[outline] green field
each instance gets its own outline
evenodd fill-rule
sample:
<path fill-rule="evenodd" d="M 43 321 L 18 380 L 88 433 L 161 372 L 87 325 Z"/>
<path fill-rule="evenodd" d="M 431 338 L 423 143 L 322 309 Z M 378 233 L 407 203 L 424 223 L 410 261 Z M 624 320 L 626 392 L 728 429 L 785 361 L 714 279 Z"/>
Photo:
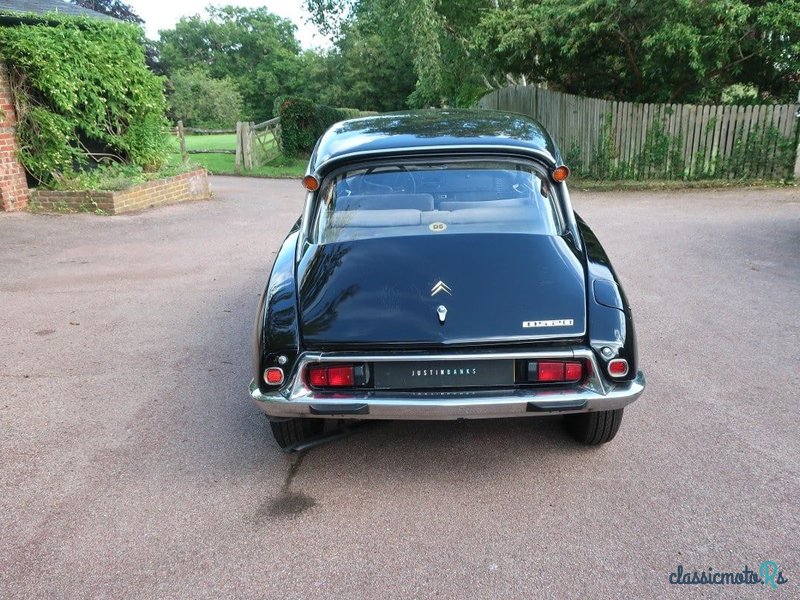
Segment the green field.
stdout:
<path fill-rule="evenodd" d="M 257 167 L 248 171 L 235 172 L 235 154 L 190 154 L 189 158 L 191 162 L 207 169 L 211 174 L 228 175 L 239 175 L 263 177 L 302 177 L 305 173 L 308 161 L 306 157 L 294 158 L 279 156 L 265 165 Z M 234 150 L 236 146 L 236 134 L 216 134 L 214 135 L 186 135 L 186 150 Z M 169 163 L 173 165 L 181 164 L 178 139 L 172 138 L 174 151 L 169 158 Z"/>

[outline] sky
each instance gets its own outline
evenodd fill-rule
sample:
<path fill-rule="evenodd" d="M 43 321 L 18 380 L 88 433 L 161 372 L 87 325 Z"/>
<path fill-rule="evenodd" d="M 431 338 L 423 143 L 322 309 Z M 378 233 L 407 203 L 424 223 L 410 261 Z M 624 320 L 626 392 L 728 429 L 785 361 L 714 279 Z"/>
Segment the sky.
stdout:
<path fill-rule="evenodd" d="M 297 27 L 296 36 L 304 49 L 319 48 L 328 48 L 330 44 L 327 39 L 320 35 L 314 25 L 305 22 L 309 17 L 302 0 L 210 0 L 206 1 L 184 0 L 124 0 L 145 22 L 146 35 L 152 39 L 158 39 L 158 30 L 172 28 L 181 17 L 204 13 L 204 7 L 208 5 L 232 5 L 253 8 L 265 6 L 275 14 L 293 21 Z"/>

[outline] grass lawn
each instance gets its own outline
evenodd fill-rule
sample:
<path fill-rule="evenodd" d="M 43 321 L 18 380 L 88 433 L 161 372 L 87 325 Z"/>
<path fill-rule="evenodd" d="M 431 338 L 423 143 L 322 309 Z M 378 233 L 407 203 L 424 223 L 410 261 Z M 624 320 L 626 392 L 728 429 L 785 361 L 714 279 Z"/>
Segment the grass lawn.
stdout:
<path fill-rule="evenodd" d="M 235 172 L 235 154 L 191 154 L 189 158 L 191 163 L 204 167 L 212 174 L 225 175 L 238 175 L 262 177 L 279 177 L 300 178 L 304 175 L 308 162 L 308 157 L 294 158 L 279 156 L 266 164 L 248 171 Z M 236 134 L 216 134 L 214 135 L 186 135 L 186 142 L 187 150 L 234 150 L 236 146 Z M 173 138 L 174 153 L 169 156 L 169 165 L 179 165 L 181 160 L 177 138 Z"/>
<path fill-rule="evenodd" d="M 227 150 L 235 150 L 236 144 L 236 134 L 217 134 L 213 135 L 186 135 L 186 142 L 187 150 L 210 150 L 214 149 Z M 177 151 L 179 146 L 177 138 L 174 138 L 174 145 Z"/>

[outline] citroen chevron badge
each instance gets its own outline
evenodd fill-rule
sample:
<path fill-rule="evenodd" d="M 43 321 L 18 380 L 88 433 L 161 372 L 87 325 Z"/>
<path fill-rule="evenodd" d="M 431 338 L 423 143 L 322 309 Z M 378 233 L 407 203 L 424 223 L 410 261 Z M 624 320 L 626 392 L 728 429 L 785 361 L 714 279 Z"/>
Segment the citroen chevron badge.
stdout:
<path fill-rule="evenodd" d="M 443 292 L 447 293 L 448 295 L 452 295 L 452 290 L 447 284 L 440 280 L 435 284 L 431 290 L 431 297 L 436 296 L 438 293 Z"/>

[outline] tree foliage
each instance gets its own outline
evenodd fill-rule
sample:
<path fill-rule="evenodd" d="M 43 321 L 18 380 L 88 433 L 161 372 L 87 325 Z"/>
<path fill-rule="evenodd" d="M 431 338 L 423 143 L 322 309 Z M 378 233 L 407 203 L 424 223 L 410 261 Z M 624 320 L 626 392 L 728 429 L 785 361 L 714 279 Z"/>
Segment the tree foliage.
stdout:
<path fill-rule="evenodd" d="M 295 26 L 262 8 L 253 10 L 228 7 L 211 9 L 209 18 L 193 17 L 182 19 L 173 30 L 161 31 L 160 52 L 160 65 L 167 75 L 200 66 L 213 80 L 227 78 L 243 97 L 245 117 L 258 121 L 271 117 L 274 98 L 285 95 L 303 96 L 323 105 L 355 107 L 365 110 L 386 111 L 403 109 L 415 88 L 416 80 L 412 53 L 402 42 L 397 32 L 389 31 L 382 22 L 366 17 L 346 23 L 331 50 L 301 52 L 294 35 Z"/>
<path fill-rule="evenodd" d="M 347 26 L 345 34 L 338 39 L 334 48 L 324 53 L 309 51 L 303 54 L 301 70 L 304 76 L 303 94 L 323 104 L 335 106 L 357 107 L 363 110 L 380 111 L 391 111 L 405 108 L 407 99 L 414 90 L 416 79 L 410 52 L 404 47 L 397 47 L 369 21 L 360 21 Z"/>
<path fill-rule="evenodd" d="M 302 96 L 327 105 L 383 111 L 412 107 L 452 105 L 468 106 L 488 90 L 522 80 L 581 95 L 649 102 L 716 102 L 747 98 L 749 102 L 794 100 L 800 79 L 800 0 L 663 0 L 657 3 L 636 0 L 447 0 L 304 0 L 315 23 L 335 40 L 329 51 L 300 51 L 293 25 L 264 9 L 211 8 L 208 17 L 184 17 L 173 29 L 161 33 L 161 66 L 168 75 L 200 67 L 212 80 L 228 79 L 242 96 L 245 116 L 255 121 L 271 117 L 274 98 L 284 95 Z"/>
<path fill-rule="evenodd" d="M 451 0 L 445 3 L 434 0 L 306 0 L 306 5 L 312 15 L 313 22 L 324 32 L 339 40 L 346 40 L 355 27 L 368 26 L 371 32 L 380 38 L 384 47 L 393 49 L 394 56 L 406 56 L 415 82 L 406 103 L 415 106 L 450 104 L 470 104 L 485 90 L 480 63 L 470 50 L 470 36 L 484 12 L 494 6 L 493 0 Z"/>
<path fill-rule="evenodd" d="M 115 21 L 60 17 L 57 22 L 50 18 L 47 24 L 0 28 L 0 53 L 8 65 L 17 105 L 21 159 L 28 171 L 37 179 L 48 182 L 59 174 L 104 158 L 154 170 L 162 164 L 167 152 L 165 105 L 162 80 L 145 67 L 141 31 L 139 27 Z"/>
<path fill-rule="evenodd" d="M 383 38 L 397 49 L 409 47 L 417 86 L 410 100 L 413 105 L 450 103 L 469 104 L 488 87 L 496 87 L 510 78 L 545 83 L 571 93 L 623 100 L 696 102 L 721 100 L 724 91 L 733 84 L 743 84 L 757 90 L 762 99 L 794 100 L 800 79 L 800 0 L 663 0 L 657 3 L 640 0 L 583 0 L 576 2 L 553 0 L 305 0 L 317 26 L 339 36 L 346 34 L 348 24 L 369 20 L 379 25 Z"/>
<path fill-rule="evenodd" d="M 211 78 L 218 79 L 230 78 L 242 96 L 246 115 L 249 119 L 259 121 L 271 117 L 274 100 L 279 95 L 294 92 L 301 84 L 303 75 L 299 72 L 300 58 L 300 47 L 295 37 L 295 26 L 289 21 L 272 14 L 265 8 L 250 9 L 228 6 L 208 8 L 209 18 L 195 16 L 182 18 L 173 29 L 160 32 L 160 58 L 163 69 L 169 74 L 202 66 Z"/>
<path fill-rule="evenodd" d="M 655 102 L 693 102 L 718 101 L 726 87 L 736 83 L 749 84 L 774 97 L 786 97 L 797 83 L 800 34 L 800 2 L 796 0 L 709 0 L 702 2 L 690 0 L 662 0 L 658 3 L 635 0 L 587 0 L 577 3 L 543 0 L 535 3 L 511 0 L 483 18 L 473 38 L 476 49 L 487 58 L 487 70 L 493 73 L 509 73 L 539 82 L 548 82 L 567 92 L 598 97 Z"/>
<path fill-rule="evenodd" d="M 173 72 L 170 80 L 172 89 L 168 98 L 170 118 L 174 121 L 182 120 L 185 126 L 199 128 L 232 128 L 236 122 L 242 118 L 243 104 L 241 96 L 230 78 L 212 79 L 203 68 L 198 67 L 190 69 Z"/>
<path fill-rule="evenodd" d="M 137 24 L 143 24 L 144 22 L 131 8 L 129 5 L 119 0 L 68 0 L 73 4 L 107 15 L 126 22 Z"/>

